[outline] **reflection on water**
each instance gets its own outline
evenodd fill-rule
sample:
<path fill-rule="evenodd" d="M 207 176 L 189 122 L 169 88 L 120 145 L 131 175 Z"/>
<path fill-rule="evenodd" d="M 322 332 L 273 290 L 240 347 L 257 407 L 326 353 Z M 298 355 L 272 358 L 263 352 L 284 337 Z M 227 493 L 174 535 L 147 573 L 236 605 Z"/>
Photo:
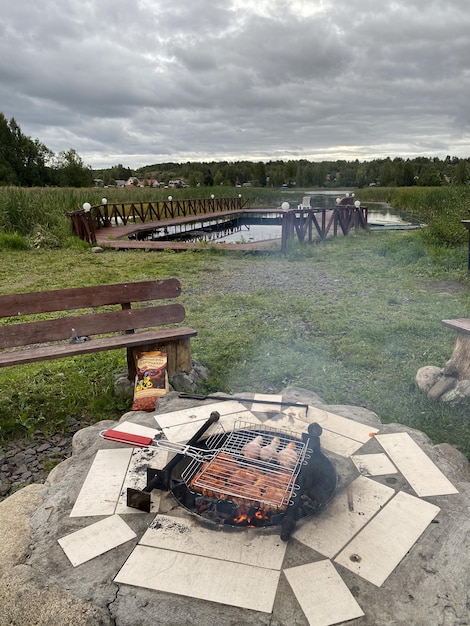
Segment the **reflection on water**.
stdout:
<path fill-rule="evenodd" d="M 213 220 L 204 221 L 198 224 L 157 228 L 151 231 L 143 231 L 136 236 L 139 239 L 158 241 L 204 241 L 212 243 L 247 243 L 282 239 L 282 227 L 280 223 L 280 215 L 260 218 L 246 215 L 225 221 Z M 302 198 L 310 195 L 310 204 L 311 208 L 332 209 L 337 205 L 337 198 L 351 197 L 351 204 L 360 199 L 360 193 L 354 194 L 345 190 L 326 190 L 322 191 L 289 192 L 283 193 L 278 206 L 288 199 L 291 208 L 297 208 L 297 205 L 302 203 Z M 420 224 L 415 223 L 391 208 L 385 203 L 373 203 L 368 205 L 368 224 L 371 229 L 405 229 L 420 228 Z"/>
<path fill-rule="evenodd" d="M 247 243 L 270 240 L 277 239 L 281 239 L 282 229 L 282 225 L 248 225 L 250 226 L 245 226 L 238 232 L 222 237 L 213 243 Z"/>
<path fill-rule="evenodd" d="M 412 228 L 419 228 L 423 225 L 418 223 L 398 210 L 395 210 L 386 203 L 368 203 L 364 202 L 368 207 L 368 225 L 371 229 L 384 227 L 409 229 Z M 311 206 L 320 207 L 333 208 L 336 204 L 336 199 L 341 198 L 348 195 L 351 196 L 351 204 L 360 199 L 360 191 L 355 193 L 345 190 L 323 190 L 319 191 L 304 192 L 304 196 L 311 195 Z"/>

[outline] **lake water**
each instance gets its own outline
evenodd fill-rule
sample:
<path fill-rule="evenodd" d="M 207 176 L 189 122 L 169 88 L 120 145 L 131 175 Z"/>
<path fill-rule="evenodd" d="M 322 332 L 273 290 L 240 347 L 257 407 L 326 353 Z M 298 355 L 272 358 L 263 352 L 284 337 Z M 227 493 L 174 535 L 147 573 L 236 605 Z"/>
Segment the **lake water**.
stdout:
<path fill-rule="evenodd" d="M 213 243 L 242 243 L 281 239 L 282 231 L 282 226 L 274 224 L 245 224 L 232 228 L 223 228 L 219 231 L 208 232 L 208 228 L 196 231 L 189 231 L 183 235 L 178 231 L 178 239 L 209 241 Z M 291 191 L 281 192 L 279 206 L 287 200 L 294 209 L 301 203 L 304 196 L 311 196 L 310 205 L 315 208 L 335 208 L 337 199 L 350 194 L 347 190 L 302 191 Z M 394 228 L 411 228 L 420 226 L 407 220 L 398 212 L 394 211 L 384 203 L 369 203 L 368 222 L 371 229 Z M 166 235 L 177 235 L 177 230 L 167 229 Z M 351 203 L 360 199 L 360 191 L 355 196 L 351 196 Z M 154 240 L 164 236 L 163 231 L 154 235 Z"/>

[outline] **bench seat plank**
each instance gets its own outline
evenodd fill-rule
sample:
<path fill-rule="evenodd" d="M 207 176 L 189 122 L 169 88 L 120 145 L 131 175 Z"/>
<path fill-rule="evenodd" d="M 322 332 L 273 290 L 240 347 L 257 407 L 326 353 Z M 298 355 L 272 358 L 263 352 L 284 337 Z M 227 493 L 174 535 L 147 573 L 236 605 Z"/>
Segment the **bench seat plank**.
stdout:
<path fill-rule="evenodd" d="M 189 327 L 178 327 L 174 328 L 159 329 L 92 339 L 79 343 L 63 343 L 18 350 L 0 352 L 0 367 L 22 364 L 86 354 L 120 348 L 135 348 L 163 344 L 192 337 L 197 335 L 197 331 Z"/>
<path fill-rule="evenodd" d="M 182 322 L 185 318 L 185 308 L 179 304 L 169 304 L 155 307 L 145 307 L 130 309 L 122 309 L 101 313 L 94 313 L 74 316 L 70 315 L 53 319 L 30 322 L 0 325 L 0 349 L 56 341 L 66 340 L 72 338 L 72 329 L 75 329 L 77 336 L 89 336 L 128 331 L 141 328 L 149 328 Z"/>
<path fill-rule="evenodd" d="M 9 294 L 1 296 L 1 304 L 0 317 L 14 317 L 24 315 L 79 309 L 102 306 L 155 300 L 178 297 L 181 293 L 181 286 L 178 279 L 167 279 L 158 281 L 145 281 L 134 283 L 127 283 L 63 289 L 38 292 Z"/>

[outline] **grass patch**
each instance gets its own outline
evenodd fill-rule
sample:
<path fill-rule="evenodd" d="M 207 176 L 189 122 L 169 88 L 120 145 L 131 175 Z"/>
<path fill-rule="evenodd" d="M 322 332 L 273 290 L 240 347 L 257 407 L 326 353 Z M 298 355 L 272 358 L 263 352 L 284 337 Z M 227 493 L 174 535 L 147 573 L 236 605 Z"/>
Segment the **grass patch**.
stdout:
<path fill-rule="evenodd" d="M 401 232 L 393 231 L 354 235 L 308 246 L 294 246 L 287 255 L 253 255 L 207 250 L 189 251 L 175 254 L 138 251 L 93 253 L 87 248 L 78 247 L 65 250 L 0 250 L 0 291 L 5 293 L 129 281 L 177 277 L 182 281 L 183 294 L 181 300 L 187 311 L 186 323 L 199 331 L 192 343 L 193 357 L 208 367 L 211 374 L 204 391 L 277 393 L 290 384 L 312 390 L 330 404 L 360 405 L 377 413 L 383 422 L 399 422 L 426 432 L 435 443 L 447 442 L 457 446 L 470 458 L 470 433 L 468 427 L 468 407 L 455 407 L 429 400 L 417 391 L 414 382 L 417 370 L 424 365 L 444 366 L 453 351 L 455 334 L 442 326 L 441 319 L 470 316 L 470 296 L 466 247 L 452 249 L 429 246 L 419 231 Z M 31 435 L 37 427 L 46 432 L 65 431 L 71 418 L 93 421 L 120 417 L 131 405 L 113 395 L 113 375 L 125 369 L 124 350 L 0 370 L 0 437 L 7 439 L 20 434 Z"/>

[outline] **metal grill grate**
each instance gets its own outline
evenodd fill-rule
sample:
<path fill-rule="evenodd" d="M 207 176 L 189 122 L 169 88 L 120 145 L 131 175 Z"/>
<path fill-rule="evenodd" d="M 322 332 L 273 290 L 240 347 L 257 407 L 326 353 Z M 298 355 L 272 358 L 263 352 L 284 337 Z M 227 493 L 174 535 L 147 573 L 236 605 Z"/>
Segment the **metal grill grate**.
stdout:
<path fill-rule="evenodd" d="M 308 452 L 308 444 L 298 439 L 295 433 L 270 428 L 239 421 L 235 426 L 235 430 L 227 435 L 217 435 L 206 441 L 209 451 L 205 459 L 192 459 L 183 472 L 181 478 L 190 489 L 209 497 L 234 501 L 240 504 L 244 502 L 255 503 L 265 509 L 280 510 L 287 506 L 297 486 L 295 482 Z"/>

